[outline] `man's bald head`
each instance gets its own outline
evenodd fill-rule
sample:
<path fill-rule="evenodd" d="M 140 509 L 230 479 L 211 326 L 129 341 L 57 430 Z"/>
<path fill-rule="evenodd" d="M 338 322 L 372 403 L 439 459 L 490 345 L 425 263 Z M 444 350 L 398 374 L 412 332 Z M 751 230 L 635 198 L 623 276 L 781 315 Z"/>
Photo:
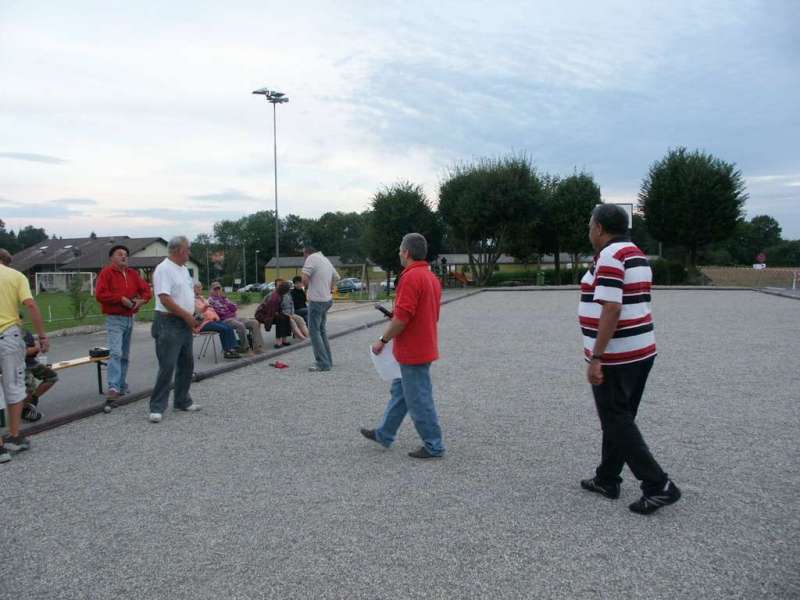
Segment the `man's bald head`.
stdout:
<path fill-rule="evenodd" d="M 12 256 L 6 249 L 0 248 L 0 262 L 6 266 L 10 265 L 12 261 Z"/>

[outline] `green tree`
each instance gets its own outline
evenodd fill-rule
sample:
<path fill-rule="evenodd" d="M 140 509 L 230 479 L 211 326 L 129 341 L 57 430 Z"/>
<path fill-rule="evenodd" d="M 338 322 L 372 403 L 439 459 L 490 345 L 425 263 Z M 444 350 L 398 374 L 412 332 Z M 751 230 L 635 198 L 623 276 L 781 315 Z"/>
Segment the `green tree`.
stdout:
<path fill-rule="evenodd" d="M 579 276 L 578 266 L 581 255 L 591 252 L 592 248 L 588 236 L 588 223 L 592 210 L 596 205 L 601 203 L 601 191 L 591 175 L 586 173 L 576 173 L 559 181 L 553 196 L 554 206 L 557 212 L 555 219 L 557 225 L 560 249 L 570 254 L 573 267 L 573 276 L 576 283 Z"/>
<path fill-rule="evenodd" d="M 554 268 L 557 282 L 559 280 L 560 268 L 560 256 L 562 249 L 560 240 L 559 215 L 558 209 L 555 199 L 555 193 L 561 180 L 557 175 L 543 174 L 541 178 L 542 189 L 541 200 L 541 215 L 537 231 L 541 253 L 548 253 L 554 256 Z"/>
<path fill-rule="evenodd" d="M 748 233 L 745 246 L 743 249 L 746 253 L 742 262 L 747 265 L 750 262 L 754 262 L 758 254 L 765 252 L 767 248 L 777 246 L 781 241 L 781 227 L 775 219 L 767 215 L 759 215 L 751 219 L 749 223 Z"/>
<path fill-rule="evenodd" d="M 283 256 L 298 256 L 302 254 L 303 245 L 307 238 L 309 229 L 314 220 L 312 219 L 306 219 L 289 213 L 285 218 L 281 220 L 281 238 L 280 243 L 281 251 Z M 268 254 L 271 256 L 272 252 Z"/>
<path fill-rule="evenodd" d="M 20 250 L 17 237 L 13 230 L 9 231 L 6 230 L 4 221 L 0 220 L 0 248 L 6 249 L 9 253 L 14 254 Z"/>
<path fill-rule="evenodd" d="M 328 255 L 339 256 L 343 262 L 350 262 L 362 260 L 365 255 L 363 247 L 363 240 L 366 227 L 366 215 L 355 212 L 346 213 L 340 212 L 327 212 L 315 221 L 309 221 L 307 228 L 309 240 L 318 248 Z"/>
<path fill-rule="evenodd" d="M 765 252 L 767 256 L 767 264 L 772 267 L 800 267 L 800 240 L 783 240 L 778 243 L 767 248 Z"/>
<path fill-rule="evenodd" d="M 446 181 L 441 185 L 439 197 L 439 213 L 447 226 L 450 238 L 466 250 L 469 256 L 470 266 L 474 279 L 480 285 L 486 285 L 495 269 L 500 254 L 518 238 L 520 225 L 535 221 L 539 213 L 542 185 L 527 156 L 509 156 L 504 158 L 492 159 L 484 158 L 472 164 L 458 165 L 452 168 Z"/>
<path fill-rule="evenodd" d="M 428 200 L 420 186 L 404 181 L 378 191 L 372 198 L 370 213 L 365 216 L 366 222 L 364 240 L 365 244 L 364 248 L 371 259 L 389 274 L 393 272 L 398 273 L 401 269 L 398 252 L 400 243 L 405 234 L 415 232 L 422 234 L 428 242 L 428 261 L 434 260 L 440 251 L 443 229 L 439 219 L 432 209 Z"/>
<path fill-rule="evenodd" d="M 747 196 L 742 176 L 732 163 L 727 163 L 711 155 L 700 151 L 689 152 L 683 147 L 669 151 L 663 159 L 652 164 L 639 193 L 640 208 L 644 213 L 649 230 L 656 240 L 668 243 L 678 244 L 686 248 L 690 264 L 696 266 L 698 253 L 705 245 L 729 238 L 734 232 Z"/>
<path fill-rule="evenodd" d="M 644 216 L 635 212 L 632 219 L 631 239 L 645 254 L 652 255 L 657 255 L 659 252 L 659 245 L 658 241 L 654 239 L 650 233 Z"/>
<path fill-rule="evenodd" d="M 31 225 L 28 225 L 18 231 L 17 238 L 20 249 L 24 249 L 49 239 L 47 234 L 44 228 L 36 228 Z"/>

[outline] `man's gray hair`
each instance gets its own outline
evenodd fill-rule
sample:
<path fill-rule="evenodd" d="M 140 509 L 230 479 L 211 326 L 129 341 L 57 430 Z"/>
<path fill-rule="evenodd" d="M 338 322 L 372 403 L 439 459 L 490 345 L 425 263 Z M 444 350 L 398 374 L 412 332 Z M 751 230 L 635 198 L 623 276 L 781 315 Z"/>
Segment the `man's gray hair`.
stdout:
<path fill-rule="evenodd" d="M 188 247 L 190 243 L 187 237 L 180 235 L 181 236 L 176 236 L 170 239 L 168 243 L 168 250 L 170 254 L 173 254 L 179 250 L 184 245 Z"/>
<path fill-rule="evenodd" d="M 11 265 L 12 260 L 12 256 L 9 251 L 3 248 L 0 248 L 0 263 L 1 263 L 7 266 Z"/>
<path fill-rule="evenodd" d="M 414 260 L 425 260 L 427 256 L 427 242 L 424 236 L 418 233 L 409 233 L 403 237 L 400 248 L 405 251 L 409 252 L 410 257 Z"/>

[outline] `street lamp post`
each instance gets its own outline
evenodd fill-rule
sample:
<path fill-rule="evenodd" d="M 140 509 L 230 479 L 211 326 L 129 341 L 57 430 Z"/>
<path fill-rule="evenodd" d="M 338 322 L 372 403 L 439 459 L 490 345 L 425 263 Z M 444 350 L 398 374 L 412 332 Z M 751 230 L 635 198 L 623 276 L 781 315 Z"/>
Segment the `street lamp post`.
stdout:
<path fill-rule="evenodd" d="M 259 282 L 258 265 L 258 256 L 260 252 L 260 249 L 256 249 L 258 250 L 255 250 L 255 261 L 254 259 L 255 267 L 255 282 L 257 286 Z"/>
<path fill-rule="evenodd" d="M 266 88 L 262 88 L 251 92 L 254 94 L 263 95 L 267 101 L 273 105 L 274 168 L 274 186 L 275 208 L 275 248 L 276 270 L 276 278 L 280 276 L 279 257 L 279 225 L 278 202 L 277 173 L 277 145 L 276 122 L 276 105 L 288 102 L 289 98 L 283 93 Z"/>

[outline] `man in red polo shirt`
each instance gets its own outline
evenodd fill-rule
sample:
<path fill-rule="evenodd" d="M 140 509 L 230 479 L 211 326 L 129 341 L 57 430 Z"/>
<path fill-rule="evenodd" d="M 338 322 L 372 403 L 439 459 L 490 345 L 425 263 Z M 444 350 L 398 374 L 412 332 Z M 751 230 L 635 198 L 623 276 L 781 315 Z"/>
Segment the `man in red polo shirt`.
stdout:
<path fill-rule="evenodd" d="M 400 365 L 401 377 L 392 382 L 391 397 L 380 426 L 374 430 L 361 428 L 361 432 L 364 437 L 388 447 L 392 444 L 405 415 L 409 414 L 424 445 L 408 455 L 414 458 L 424 459 L 442 457 L 445 449 L 434 403 L 430 372 L 431 363 L 438 358 L 438 323 L 442 291 L 438 278 L 432 273 L 426 260 L 427 243 L 424 237 L 416 232 L 405 235 L 400 245 L 399 256 L 404 269 L 398 289 L 393 318 L 384 333 L 372 347 L 373 354 L 380 354 L 388 342 L 394 339 L 393 350 L 394 355 Z"/>
<path fill-rule="evenodd" d="M 111 412 L 118 398 L 128 392 L 127 377 L 134 314 L 153 297 L 150 286 L 142 279 L 137 270 L 128 267 L 128 248 L 119 244 L 112 247 L 109 252 L 110 264 L 103 269 L 98 276 L 95 294 L 103 313 L 107 315 L 107 332 L 110 357 L 107 370 L 108 378 L 108 387 L 104 412 Z"/>

